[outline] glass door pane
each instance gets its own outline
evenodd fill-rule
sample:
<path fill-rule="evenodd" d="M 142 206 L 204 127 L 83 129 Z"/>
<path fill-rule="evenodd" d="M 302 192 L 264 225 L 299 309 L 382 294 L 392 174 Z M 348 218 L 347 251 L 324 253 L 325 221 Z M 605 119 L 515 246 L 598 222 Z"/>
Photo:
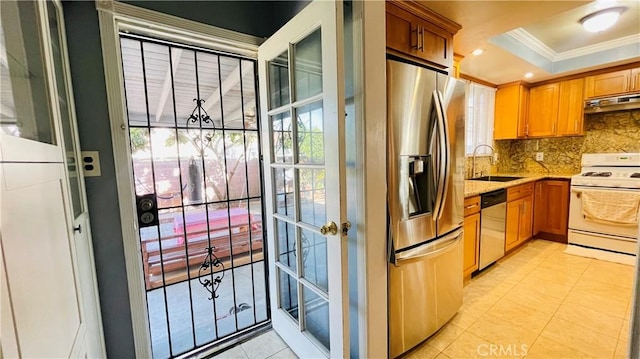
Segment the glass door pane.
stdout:
<path fill-rule="evenodd" d="M 53 123 L 49 98 L 47 74 L 44 59 L 43 41 L 38 22 L 39 15 L 38 2 L 32 1 L 4 1 L 0 2 L 0 59 L 1 94 L 0 129 L 1 134 L 23 138 L 53 145 L 57 144 Z"/>
<path fill-rule="evenodd" d="M 349 357 L 348 328 L 343 325 L 349 309 L 347 289 L 347 268 L 343 264 L 346 254 L 346 242 L 339 227 L 346 221 L 346 206 L 344 194 L 345 178 L 340 166 L 344 165 L 344 114 L 345 110 L 342 45 L 342 3 L 317 0 L 309 4 L 260 46 L 258 56 L 261 81 L 261 94 L 268 100 L 262 102 L 261 111 L 267 122 L 262 131 L 265 139 L 265 173 L 269 173 L 266 190 L 270 269 L 272 323 L 275 330 L 299 357 Z"/>
<path fill-rule="evenodd" d="M 71 99 L 67 90 L 70 86 L 67 81 L 65 70 L 66 66 L 62 51 L 62 46 L 63 42 L 58 13 L 56 6 L 53 2 L 47 2 L 47 13 L 49 30 L 51 35 L 51 44 L 56 84 L 57 95 L 59 107 L 63 139 L 64 139 L 65 159 L 69 176 L 72 210 L 76 218 L 84 212 L 84 206 L 82 202 L 80 170 L 82 172 L 82 165 L 78 163 L 78 156 L 79 152 L 76 146 L 76 134 L 75 122 L 72 118 L 71 107 L 75 104 L 71 103 Z"/>
<path fill-rule="evenodd" d="M 290 45 L 288 51 L 283 52 L 269 62 L 270 119 L 273 185 L 273 190 L 277 255 L 276 260 L 278 276 L 279 308 L 298 324 L 300 330 L 316 344 L 329 351 L 329 331 L 327 251 L 326 238 L 319 230 L 327 221 L 325 182 L 325 162 L 324 103 L 322 97 L 322 53 L 321 46 L 322 34 L 319 27 L 299 41 Z M 294 67 L 288 66 L 291 58 Z M 292 92 L 289 84 L 294 84 Z"/>

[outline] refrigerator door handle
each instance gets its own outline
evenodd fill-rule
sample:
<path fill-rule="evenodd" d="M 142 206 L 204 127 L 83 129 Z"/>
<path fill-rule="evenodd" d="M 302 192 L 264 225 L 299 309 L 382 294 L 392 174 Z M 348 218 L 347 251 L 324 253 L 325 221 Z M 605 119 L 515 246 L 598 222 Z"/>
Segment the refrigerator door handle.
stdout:
<path fill-rule="evenodd" d="M 434 89 L 433 94 L 433 103 L 435 108 L 436 118 L 436 126 L 438 131 L 437 142 L 439 146 L 438 150 L 437 177 L 436 200 L 435 199 L 433 219 L 438 221 L 442 215 L 442 208 L 446 198 L 448 171 L 448 133 L 444 116 L 441 97 L 438 91 Z"/>
<path fill-rule="evenodd" d="M 443 130 L 441 136 L 443 144 L 444 164 L 444 184 L 442 192 L 442 198 L 436 219 L 439 220 L 442 216 L 448 193 L 450 175 L 451 153 L 451 146 L 449 126 L 444 107 L 444 102 L 442 93 L 437 90 L 438 104 L 440 108 L 440 118 Z"/>
<path fill-rule="evenodd" d="M 433 256 L 447 251 L 459 243 L 463 238 L 463 232 L 461 228 L 460 228 L 442 238 L 437 240 L 437 242 L 447 243 L 447 245 L 441 248 L 435 249 L 416 248 L 416 249 L 406 251 L 406 252 L 395 253 L 395 261 L 394 265 L 399 266 L 401 261 L 413 259 Z M 431 247 L 426 245 L 420 247 Z"/>

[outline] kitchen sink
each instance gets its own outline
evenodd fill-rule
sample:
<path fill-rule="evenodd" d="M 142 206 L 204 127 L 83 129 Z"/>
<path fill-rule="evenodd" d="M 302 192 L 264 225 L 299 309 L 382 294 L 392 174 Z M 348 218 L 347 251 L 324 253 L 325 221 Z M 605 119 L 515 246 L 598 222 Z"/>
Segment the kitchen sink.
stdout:
<path fill-rule="evenodd" d="M 471 180 L 483 181 L 500 182 L 507 182 L 520 179 L 524 177 L 503 176 L 482 176 L 484 177 L 472 178 Z"/>

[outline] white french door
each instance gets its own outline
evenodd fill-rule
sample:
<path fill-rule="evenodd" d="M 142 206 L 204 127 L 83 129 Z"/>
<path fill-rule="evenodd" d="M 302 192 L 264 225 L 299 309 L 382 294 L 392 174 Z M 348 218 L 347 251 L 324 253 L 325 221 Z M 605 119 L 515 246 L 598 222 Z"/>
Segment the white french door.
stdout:
<path fill-rule="evenodd" d="M 273 327 L 299 357 L 348 357 L 348 309 L 346 235 L 348 225 L 346 220 L 344 158 L 344 85 L 343 62 L 342 1 L 316 1 L 311 3 L 270 38 L 259 49 L 259 66 L 265 183 L 266 220 L 268 232 L 269 276 Z"/>

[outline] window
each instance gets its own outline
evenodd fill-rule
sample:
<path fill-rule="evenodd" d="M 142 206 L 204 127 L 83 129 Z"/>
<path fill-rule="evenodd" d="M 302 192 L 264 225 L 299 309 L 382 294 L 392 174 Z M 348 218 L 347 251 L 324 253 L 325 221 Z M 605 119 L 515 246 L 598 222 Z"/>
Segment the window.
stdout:
<path fill-rule="evenodd" d="M 493 145 L 494 110 L 496 89 L 471 82 L 467 83 L 466 100 L 467 105 L 466 110 L 466 123 L 465 142 L 466 154 L 470 156 L 478 145 Z M 488 147 L 483 146 L 477 150 L 476 154 L 481 155 L 489 155 L 491 151 Z"/>

